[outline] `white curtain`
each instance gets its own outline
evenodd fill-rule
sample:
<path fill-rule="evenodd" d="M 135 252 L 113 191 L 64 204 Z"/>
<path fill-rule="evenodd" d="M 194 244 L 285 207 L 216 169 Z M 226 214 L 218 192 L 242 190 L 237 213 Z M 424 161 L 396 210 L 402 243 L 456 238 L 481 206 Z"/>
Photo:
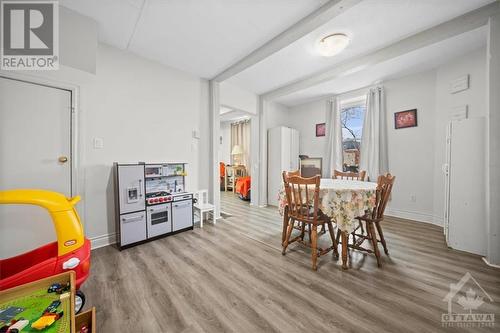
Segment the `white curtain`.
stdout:
<path fill-rule="evenodd" d="M 324 165 L 324 173 L 325 177 L 331 177 L 333 169 L 341 171 L 343 170 L 343 158 L 342 135 L 342 130 L 340 112 L 341 114 L 340 106 L 337 98 L 335 97 L 327 101 L 326 120 L 326 130 L 327 140 Z"/>
<path fill-rule="evenodd" d="M 230 151 L 231 153 L 235 145 L 239 145 L 243 150 L 243 155 L 235 157 L 241 161 L 242 166 L 243 164 L 249 171 L 250 143 L 251 133 L 250 120 L 246 120 L 238 122 L 231 124 L 231 144 Z M 231 155 L 231 164 L 235 164 L 234 161 L 235 156 Z"/>
<path fill-rule="evenodd" d="M 377 87 L 369 90 L 366 102 L 366 110 L 363 125 L 360 153 L 360 170 L 366 170 L 368 177 L 370 181 L 376 181 L 379 175 L 388 172 L 387 126 L 385 100 L 385 95 L 383 87 Z"/>

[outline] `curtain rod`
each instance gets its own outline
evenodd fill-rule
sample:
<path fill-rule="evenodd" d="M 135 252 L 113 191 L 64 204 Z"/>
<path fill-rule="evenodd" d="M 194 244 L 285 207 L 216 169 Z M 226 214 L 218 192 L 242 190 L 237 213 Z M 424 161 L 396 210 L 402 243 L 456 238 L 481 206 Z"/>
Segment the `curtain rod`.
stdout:
<path fill-rule="evenodd" d="M 231 122 L 231 125 L 234 124 L 249 122 L 250 122 L 251 119 L 249 118 L 245 119 L 237 120 Z"/>
<path fill-rule="evenodd" d="M 347 91 L 334 95 L 330 96 L 330 102 L 333 98 L 337 97 L 341 97 L 340 96 L 358 91 L 367 89 L 376 88 L 381 88 L 381 86 L 380 86 L 383 82 L 381 81 L 373 84 L 372 84 L 359 88 L 354 89 Z"/>

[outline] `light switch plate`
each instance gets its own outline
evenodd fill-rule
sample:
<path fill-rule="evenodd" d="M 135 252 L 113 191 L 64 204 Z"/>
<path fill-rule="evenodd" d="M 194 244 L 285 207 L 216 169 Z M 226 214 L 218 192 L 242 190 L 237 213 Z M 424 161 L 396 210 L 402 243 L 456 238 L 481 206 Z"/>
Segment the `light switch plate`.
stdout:
<path fill-rule="evenodd" d="M 94 149 L 103 149 L 104 145 L 103 140 L 102 138 L 94 138 L 93 143 Z"/>

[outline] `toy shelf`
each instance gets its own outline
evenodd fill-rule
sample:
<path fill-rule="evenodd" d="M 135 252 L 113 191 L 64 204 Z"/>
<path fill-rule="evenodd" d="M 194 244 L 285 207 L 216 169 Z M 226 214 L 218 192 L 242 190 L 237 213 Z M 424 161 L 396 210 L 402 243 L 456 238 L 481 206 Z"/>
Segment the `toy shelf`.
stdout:
<path fill-rule="evenodd" d="M 18 320 L 22 318 L 29 321 L 29 324 L 22 329 L 22 332 L 69 333 L 78 333 L 84 325 L 88 328 L 88 333 L 95 332 L 95 309 L 93 308 L 88 311 L 75 316 L 74 310 L 75 306 L 74 302 L 76 289 L 75 274 L 73 270 L 38 280 L 12 288 L 0 291 L 0 310 L 4 310 L 9 308 L 18 308 L 23 310 L 16 313 L 11 319 Z M 58 311 L 62 311 L 63 315 L 50 326 L 40 331 L 30 327 L 38 319 L 51 302 L 60 300 Z M 49 293 L 47 289 L 56 283 L 62 285 L 70 284 L 69 290 L 65 292 L 61 295 L 54 292 Z M 0 325 L 9 324 L 4 322 Z"/>
<path fill-rule="evenodd" d="M 83 326 L 87 327 L 88 331 L 86 332 L 91 333 L 95 333 L 96 331 L 96 324 L 95 309 L 94 307 L 89 310 L 76 315 L 75 320 L 75 324 L 76 332 L 79 333 L 85 333 L 81 331 Z"/>

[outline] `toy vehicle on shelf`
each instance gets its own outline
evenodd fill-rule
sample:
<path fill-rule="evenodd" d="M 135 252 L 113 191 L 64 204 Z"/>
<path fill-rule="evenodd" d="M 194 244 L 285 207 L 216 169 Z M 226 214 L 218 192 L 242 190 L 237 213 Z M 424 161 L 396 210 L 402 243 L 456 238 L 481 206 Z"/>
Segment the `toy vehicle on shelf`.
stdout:
<path fill-rule="evenodd" d="M 79 195 L 69 199 L 59 193 L 42 190 L 19 189 L 15 190 L 0 191 L 0 204 L 27 204 L 36 205 L 46 209 L 50 215 L 56 231 L 57 241 L 17 256 L 0 260 L 0 290 L 8 289 L 23 284 L 71 270 L 76 273 L 76 281 L 75 312 L 78 313 L 83 307 L 85 300 L 85 295 L 79 289 L 88 277 L 90 270 L 90 241 L 84 237 L 83 227 L 77 212 L 74 207 L 80 199 Z"/>
<path fill-rule="evenodd" d="M 54 283 L 48 288 L 47 292 L 50 293 L 62 294 L 64 292 L 69 290 L 70 288 L 70 287 L 69 283 L 65 285 L 63 285 L 59 283 Z"/>

